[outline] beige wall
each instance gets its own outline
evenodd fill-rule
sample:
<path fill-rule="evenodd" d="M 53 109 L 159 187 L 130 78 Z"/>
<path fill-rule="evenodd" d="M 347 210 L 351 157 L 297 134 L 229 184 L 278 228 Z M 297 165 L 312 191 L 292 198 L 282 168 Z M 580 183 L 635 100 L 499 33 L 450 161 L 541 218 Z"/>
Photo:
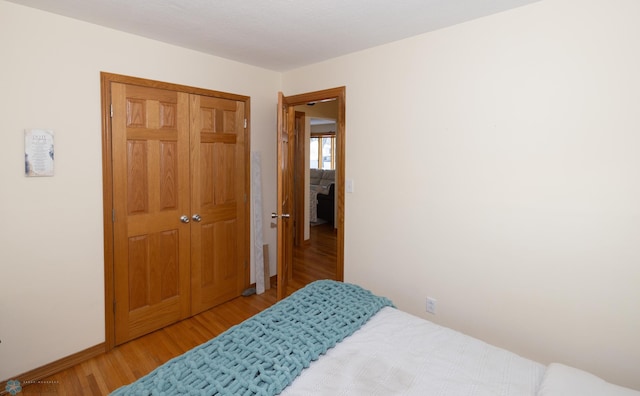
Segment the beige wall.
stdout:
<path fill-rule="evenodd" d="M 275 180 L 275 105 L 281 82 L 281 74 L 218 58 L 0 1 L 0 135 L 2 139 L 0 147 L 0 278 L 3 284 L 0 290 L 0 380 L 7 379 L 100 343 L 104 341 L 104 287 L 101 160 L 100 70 L 251 96 L 252 150 L 262 152 L 264 179 Z M 55 131 L 55 176 L 50 178 L 24 178 L 23 131 L 27 128 L 49 128 Z M 264 207 L 275 207 L 275 185 L 263 181 Z M 269 218 L 265 216 L 265 242 L 275 246 L 274 233 L 268 228 Z M 275 264 L 275 248 L 271 260 Z"/>
<path fill-rule="evenodd" d="M 346 196 L 345 278 L 391 297 L 400 308 L 544 362 L 561 361 L 595 372 L 609 380 L 640 388 L 636 371 L 640 357 L 640 265 L 640 144 L 638 106 L 640 51 L 638 45 L 640 4 L 634 0 L 596 1 L 550 0 L 297 70 L 283 75 L 0 1 L 0 110 L 0 220 L 0 319 L 0 379 L 6 379 L 104 341 L 104 328 L 99 71 L 106 71 L 252 96 L 252 150 L 262 152 L 265 241 L 275 246 L 267 215 L 275 208 L 275 95 L 280 88 L 288 95 L 345 85 L 347 89 L 347 177 L 355 181 L 355 192 Z M 23 176 L 23 129 L 34 127 L 50 128 L 56 131 L 56 174 L 54 178 L 28 179 Z M 439 299 L 437 316 L 426 316 L 424 309 L 426 295 Z"/>
<path fill-rule="evenodd" d="M 401 309 L 452 327 L 545 363 L 559 360 L 640 390 L 640 221 L 640 45 L 639 2 L 632 0 L 601 1 L 550 0 L 285 73 L 283 83 L 287 95 L 346 85 L 346 178 L 354 180 L 355 192 L 346 196 L 345 279 L 391 297 Z M 438 313 L 434 316 L 425 314 L 425 296 L 438 299 Z"/>

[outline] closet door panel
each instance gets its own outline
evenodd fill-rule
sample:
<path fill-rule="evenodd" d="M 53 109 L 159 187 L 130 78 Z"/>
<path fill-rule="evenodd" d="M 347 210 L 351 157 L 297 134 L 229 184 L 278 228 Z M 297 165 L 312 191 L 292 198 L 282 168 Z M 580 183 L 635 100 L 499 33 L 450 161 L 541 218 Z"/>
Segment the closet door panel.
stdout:
<path fill-rule="evenodd" d="M 113 114 L 112 120 L 113 182 L 113 199 L 115 330 L 115 343 L 119 344 L 188 317 L 190 312 L 190 226 L 180 221 L 181 215 L 189 213 L 190 204 L 189 179 L 189 103 L 187 94 L 167 90 L 116 83 L 111 83 Z"/>
<path fill-rule="evenodd" d="M 200 221 L 192 224 L 192 282 L 192 313 L 200 312 L 240 294 L 243 286 L 243 278 L 240 269 L 247 264 L 245 254 L 245 205 L 246 193 L 244 189 L 245 172 L 244 103 L 233 100 L 192 95 L 190 100 L 191 122 L 191 169 L 192 191 L 191 196 L 192 210 L 199 215 Z"/>

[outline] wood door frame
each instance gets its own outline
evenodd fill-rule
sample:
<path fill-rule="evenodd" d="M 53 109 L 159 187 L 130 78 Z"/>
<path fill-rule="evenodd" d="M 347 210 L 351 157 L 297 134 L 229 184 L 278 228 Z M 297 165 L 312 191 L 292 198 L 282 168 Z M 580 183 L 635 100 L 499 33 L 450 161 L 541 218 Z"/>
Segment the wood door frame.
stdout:
<path fill-rule="evenodd" d="M 336 121 L 336 142 L 337 146 L 336 155 L 336 163 L 337 161 L 335 186 L 336 196 L 336 214 L 335 225 L 337 233 L 336 264 L 335 274 L 338 281 L 344 281 L 344 228 L 345 206 L 345 161 L 346 163 L 345 134 L 346 86 L 334 88 L 295 95 L 287 96 L 287 105 L 290 111 L 295 111 L 296 106 L 327 99 L 336 99 L 338 102 L 338 118 Z M 296 159 L 296 164 L 300 164 L 299 159 Z"/>
<path fill-rule="evenodd" d="M 115 302 L 114 275 L 113 204 L 112 144 L 111 117 L 111 83 L 119 83 L 170 90 L 205 96 L 210 96 L 244 102 L 246 125 L 244 131 L 245 137 L 245 190 L 250 197 L 250 119 L 250 97 L 241 95 L 146 79 L 104 72 L 100 72 L 101 83 L 102 157 L 103 199 L 103 229 L 104 259 L 105 311 L 105 350 L 109 351 L 115 347 L 115 321 L 114 306 Z M 246 261 L 240 270 L 244 283 L 248 288 L 250 281 L 250 272 L 248 267 L 250 262 L 250 202 L 248 198 L 245 202 L 245 208 L 247 215 L 245 219 Z"/>

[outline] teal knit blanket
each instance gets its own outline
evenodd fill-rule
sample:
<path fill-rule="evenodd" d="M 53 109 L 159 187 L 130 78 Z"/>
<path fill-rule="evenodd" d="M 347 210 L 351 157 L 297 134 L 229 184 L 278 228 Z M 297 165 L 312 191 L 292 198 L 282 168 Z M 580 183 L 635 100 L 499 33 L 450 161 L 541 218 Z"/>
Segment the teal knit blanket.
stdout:
<path fill-rule="evenodd" d="M 169 361 L 135 382 L 116 390 L 112 395 L 168 395 L 277 395 L 295 379 L 314 360 L 358 329 L 383 307 L 393 305 L 389 299 L 376 296 L 369 291 L 355 285 L 339 282 L 324 280 L 314 282 L 283 300 L 205 343 Z"/>

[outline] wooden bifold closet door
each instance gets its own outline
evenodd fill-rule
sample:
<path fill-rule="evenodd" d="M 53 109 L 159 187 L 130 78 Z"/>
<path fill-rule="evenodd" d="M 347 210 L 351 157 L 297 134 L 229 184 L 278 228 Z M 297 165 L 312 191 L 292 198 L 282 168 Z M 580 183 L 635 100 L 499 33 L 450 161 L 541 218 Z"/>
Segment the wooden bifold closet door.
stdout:
<path fill-rule="evenodd" d="M 239 295 L 245 286 L 244 266 L 247 260 L 246 215 L 246 165 L 245 102 L 154 87 L 111 82 L 111 136 L 112 140 L 114 328 L 116 345 L 153 331 L 200 312 Z"/>

